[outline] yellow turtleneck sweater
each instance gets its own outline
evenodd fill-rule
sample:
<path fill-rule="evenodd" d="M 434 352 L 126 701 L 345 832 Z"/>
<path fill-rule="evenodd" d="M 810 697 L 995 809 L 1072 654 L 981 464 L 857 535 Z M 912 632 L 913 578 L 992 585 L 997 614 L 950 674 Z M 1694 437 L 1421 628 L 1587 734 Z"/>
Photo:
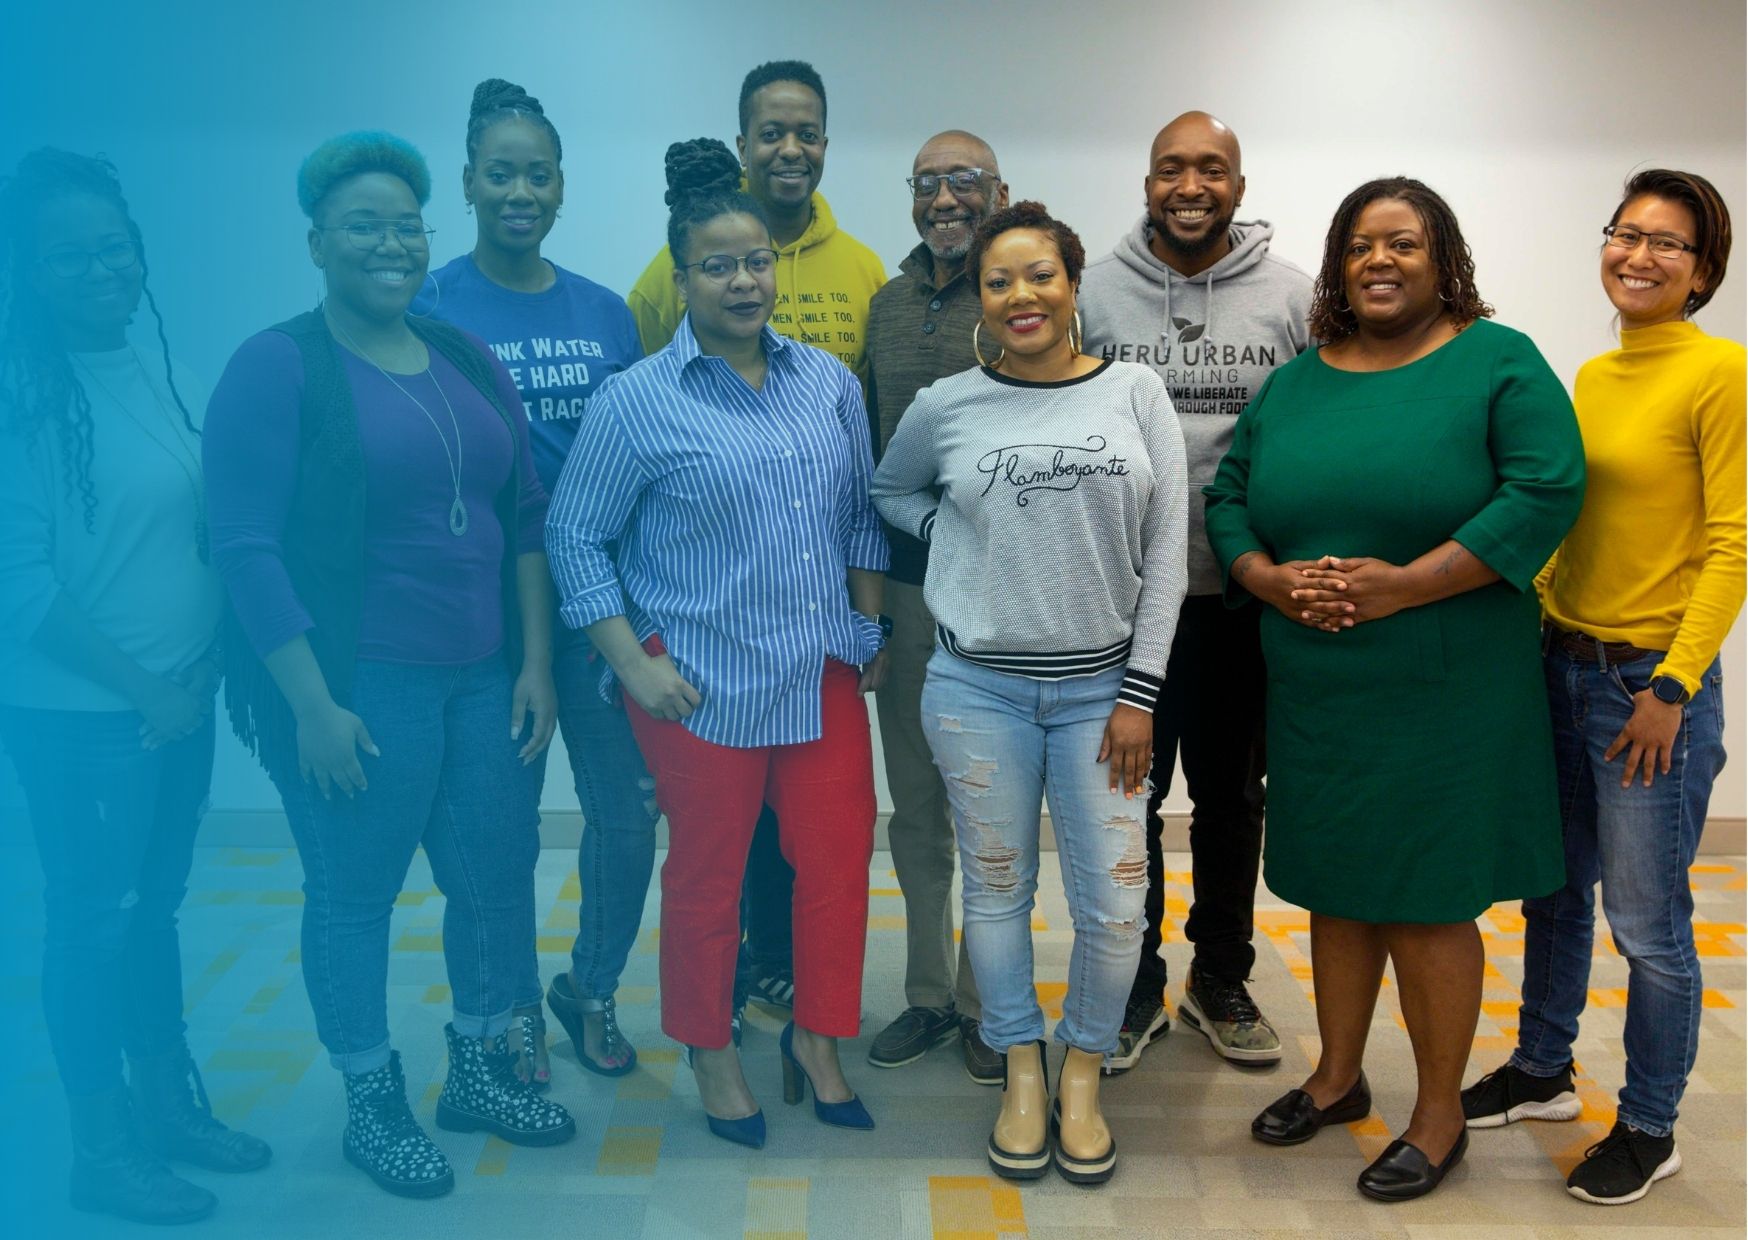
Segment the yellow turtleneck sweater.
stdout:
<path fill-rule="evenodd" d="M 1538 582 L 1546 615 L 1556 625 L 1609 641 L 1669 652 L 1655 673 L 1674 676 L 1695 694 L 1743 604 L 1748 568 L 1745 489 L 1745 350 L 1741 344 L 1708 336 L 1690 321 L 1681 321 L 1621 332 L 1621 347 L 1592 359 L 1580 369 L 1573 396 L 1584 444 L 1588 484 L 1581 515 Z"/>

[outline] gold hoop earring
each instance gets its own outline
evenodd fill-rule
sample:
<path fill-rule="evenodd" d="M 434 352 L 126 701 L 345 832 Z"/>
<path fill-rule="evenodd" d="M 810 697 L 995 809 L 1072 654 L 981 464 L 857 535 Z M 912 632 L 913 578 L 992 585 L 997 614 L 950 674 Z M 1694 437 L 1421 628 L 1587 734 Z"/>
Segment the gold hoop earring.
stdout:
<path fill-rule="evenodd" d="M 1077 356 L 1081 354 L 1084 339 L 1081 316 L 1077 308 L 1073 313 L 1073 317 L 1068 334 L 1068 341 L 1072 356 Z"/>
<path fill-rule="evenodd" d="M 1005 358 L 1005 346 L 1002 350 L 995 362 L 991 363 L 984 358 L 981 351 L 980 338 L 980 330 L 982 321 L 981 317 L 974 322 L 973 333 L 973 349 L 979 363 L 987 369 L 996 369 Z"/>

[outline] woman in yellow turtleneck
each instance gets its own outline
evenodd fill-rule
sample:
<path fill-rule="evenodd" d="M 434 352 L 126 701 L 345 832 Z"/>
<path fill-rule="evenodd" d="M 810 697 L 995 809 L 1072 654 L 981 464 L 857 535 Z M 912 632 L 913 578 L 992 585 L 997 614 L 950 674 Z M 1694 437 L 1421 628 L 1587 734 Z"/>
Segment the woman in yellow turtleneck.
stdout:
<path fill-rule="evenodd" d="M 1728 210 L 1713 185 L 1696 174 L 1654 169 L 1630 178 L 1600 250 L 1602 285 L 1620 317 L 1621 347 L 1588 361 L 1576 378 L 1575 403 L 1584 443 L 1589 483 L 1581 515 L 1539 581 L 1547 624 L 1545 667 L 1553 716 L 1565 836 L 1566 886 L 1549 897 L 1525 901 L 1525 970 L 1517 1049 L 1507 1064 L 1463 1093 L 1468 1125 L 1489 1128 L 1521 1119 L 1571 1120 L 1581 1111 L 1572 1083 L 1571 1049 L 1587 994 L 1597 882 L 1617 949 L 1629 962 L 1624 1081 L 1615 1127 L 1567 1178 L 1571 1195 L 1604 1205 L 1632 1202 L 1682 1165 L 1673 1137 L 1677 1109 L 1697 1052 L 1702 993 L 1688 881 L 1714 780 L 1724 764 L 1722 680 L 1717 653 L 1743 603 L 1745 579 L 1744 347 L 1703 333 L 1689 317 L 1708 302 L 1724 277 L 1731 239 Z"/>

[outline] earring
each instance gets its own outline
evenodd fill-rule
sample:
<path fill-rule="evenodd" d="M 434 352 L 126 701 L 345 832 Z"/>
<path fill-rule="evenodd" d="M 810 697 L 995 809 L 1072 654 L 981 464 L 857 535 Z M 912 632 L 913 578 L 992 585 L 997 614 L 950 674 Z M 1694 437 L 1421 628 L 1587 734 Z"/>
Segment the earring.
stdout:
<path fill-rule="evenodd" d="M 474 204 L 470 201 L 465 204 L 466 213 L 473 214 L 474 208 Z"/>
<path fill-rule="evenodd" d="M 1447 295 L 1442 286 L 1438 292 L 1439 299 L 1447 304 L 1454 304 L 1455 299 L 1455 295 Z M 1454 288 L 1457 287 L 1454 280 L 1450 282 Z"/>
<path fill-rule="evenodd" d="M 992 370 L 997 368 L 1005 357 L 1005 346 L 994 363 L 987 361 L 981 354 L 980 331 L 982 321 L 981 316 L 974 324 L 973 331 L 973 347 L 974 353 L 980 365 Z"/>
<path fill-rule="evenodd" d="M 1072 356 L 1077 356 L 1081 354 L 1084 337 L 1081 317 L 1077 308 L 1073 313 L 1068 335 L 1068 341 Z"/>

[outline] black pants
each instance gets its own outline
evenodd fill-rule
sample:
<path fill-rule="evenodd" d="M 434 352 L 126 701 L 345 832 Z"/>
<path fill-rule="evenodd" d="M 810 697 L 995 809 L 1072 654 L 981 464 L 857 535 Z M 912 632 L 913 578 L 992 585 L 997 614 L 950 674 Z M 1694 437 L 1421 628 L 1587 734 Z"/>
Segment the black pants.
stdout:
<path fill-rule="evenodd" d="M 1154 717 L 1154 791 L 1149 800 L 1147 817 L 1149 884 L 1146 906 L 1147 928 L 1131 999 L 1161 998 L 1167 978 L 1166 962 L 1158 955 L 1164 911 L 1162 829 L 1157 810 L 1170 788 L 1175 758 L 1180 752 L 1192 807 L 1190 834 L 1194 896 L 1184 933 L 1193 946 L 1193 966 L 1198 974 L 1226 980 L 1244 980 L 1254 964 L 1253 918 L 1263 830 L 1264 718 L 1266 679 L 1260 642 L 1260 606 L 1229 609 L 1219 596 L 1191 596 L 1184 601 L 1169 659 L 1166 680 Z"/>
<path fill-rule="evenodd" d="M 762 975 L 792 969 L 794 871 L 781 853 L 776 815 L 765 806 L 756 825 L 743 882 L 741 905 L 741 923 L 744 936 L 737 963 L 734 1001 L 737 1009 L 744 1003 L 753 980 Z"/>

